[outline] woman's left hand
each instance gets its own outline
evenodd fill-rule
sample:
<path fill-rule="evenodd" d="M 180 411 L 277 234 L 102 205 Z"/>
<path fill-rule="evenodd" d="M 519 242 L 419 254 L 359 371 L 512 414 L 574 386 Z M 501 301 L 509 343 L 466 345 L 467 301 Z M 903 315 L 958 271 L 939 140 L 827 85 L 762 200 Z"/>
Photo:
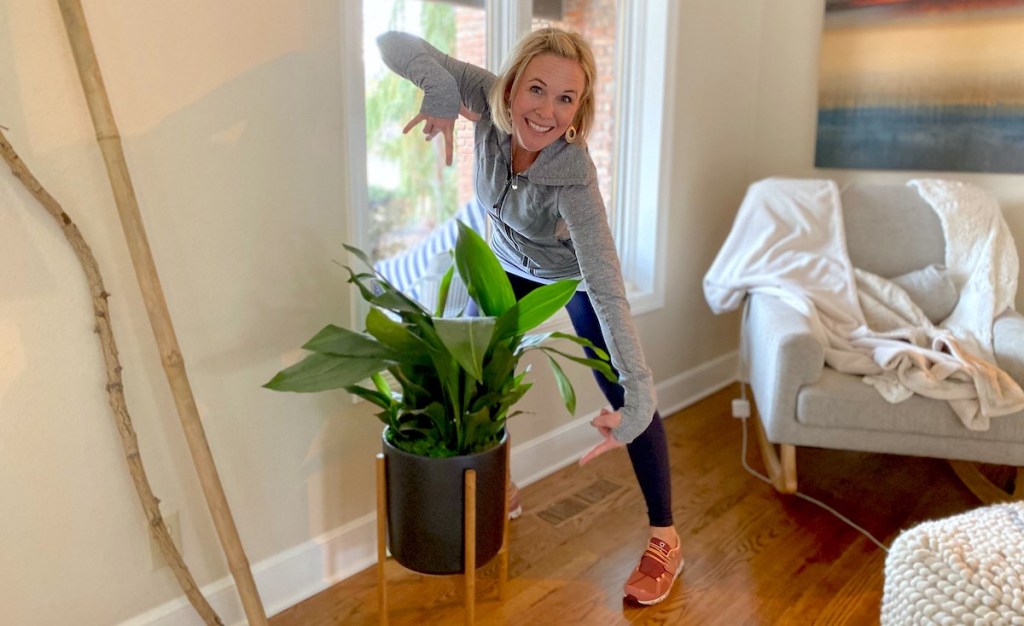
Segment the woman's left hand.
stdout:
<path fill-rule="evenodd" d="M 439 133 L 443 135 L 445 146 L 445 163 L 449 166 L 453 164 L 454 142 L 453 133 L 456 119 L 448 119 L 425 115 L 419 112 L 403 129 L 403 134 L 407 133 L 423 121 L 423 133 L 427 141 L 431 141 Z M 476 122 L 481 119 L 481 115 L 469 110 L 464 104 L 460 104 L 460 115 L 472 122 Z"/>
<path fill-rule="evenodd" d="M 610 411 L 606 408 L 602 408 L 598 416 L 591 421 L 591 425 L 595 427 L 601 435 L 603 440 L 590 449 L 579 461 L 580 466 L 584 465 L 598 456 L 607 452 L 618 448 L 625 447 L 624 443 L 618 441 L 612 434 L 612 430 L 620 425 L 622 417 L 620 411 Z"/>

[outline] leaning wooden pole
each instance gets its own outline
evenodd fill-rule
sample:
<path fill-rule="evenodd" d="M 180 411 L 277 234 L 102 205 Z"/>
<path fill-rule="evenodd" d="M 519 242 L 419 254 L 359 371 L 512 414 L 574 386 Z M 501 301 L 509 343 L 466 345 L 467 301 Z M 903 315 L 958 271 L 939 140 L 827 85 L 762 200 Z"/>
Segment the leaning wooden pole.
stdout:
<path fill-rule="evenodd" d="M 201 592 L 171 538 L 159 508 L 159 500 L 154 494 L 148 480 L 124 393 L 117 347 L 111 322 L 108 299 L 97 260 L 75 223 L 59 204 L 43 187 L 20 158 L 1 130 L 0 132 L 0 156 L 7 163 L 13 174 L 39 203 L 56 221 L 79 260 L 85 274 L 93 303 L 93 310 L 107 374 L 106 388 L 109 402 L 113 412 L 131 477 L 149 524 L 150 535 L 159 547 L 163 556 L 190 602 L 204 622 L 210 626 L 224 626 L 222 621 Z"/>
<path fill-rule="evenodd" d="M 80 0 L 58 0 L 59 5 L 105 164 L 136 275 L 182 426 L 207 504 L 250 625 L 255 626 L 267 624 L 267 619 L 226 499 L 196 406 L 141 217 L 118 131 L 96 57 Z"/>

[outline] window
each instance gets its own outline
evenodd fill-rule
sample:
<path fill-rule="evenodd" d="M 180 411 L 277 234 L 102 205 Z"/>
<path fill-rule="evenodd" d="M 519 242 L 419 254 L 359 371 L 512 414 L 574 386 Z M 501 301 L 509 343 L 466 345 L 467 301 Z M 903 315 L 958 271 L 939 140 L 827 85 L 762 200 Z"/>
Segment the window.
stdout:
<path fill-rule="evenodd" d="M 453 217 L 458 209 L 470 200 L 472 169 L 472 131 L 468 122 L 460 118 L 456 130 L 456 145 L 467 147 L 457 151 L 453 167 L 444 166 L 444 142 L 439 138 L 429 142 L 418 140 L 419 126 L 407 136 L 400 131 L 418 112 L 423 93 L 416 86 L 394 74 L 381 61 L 375 41 L 377 35 L 388 30 L 399 30 L 417 35 L 456 57 L 478 65 L 484 64 L 484 11 L 478 8 L 457 6 L 447 3 L 416 0 L 363 0 L 363 43 L 366 135 L 367 209 L 364 247 L 374 260 L 390 258 L 422 240 L 440 224 Z"/>
<path fill-rule="evenodd" d="M 597 86 L 597 122 L 588 142 L 598 172 L 635 312 L 661 305 L 658 280 L 659 222 L 665 212 L 659 211 L 664 119 L 668 0 L 451 0 L 365 0 L 361 3 L 342 3 L 344 42 L 362 42 L 362 65 L 356 50 L 346 51 L 351 129 L 365 128 L 367 133 L 350 136 L 352 223 L 361 247 L 376 260 L 390 258 L 414 246 L 468 202 L 472 187 L 472 128 L 462 119 L 456 126 L 455 166 L 443 166 L 443 141 L 424 142 L 401 134 L 401 129 L 419 110 L 420 89 L 390 73 L 380 60 L 374 39 L 379 33 L 392 28 L 415 33 L 458 58 L 496 70 L 523 28 L 555 25 L 580 32 L 592 44 L 601 74 Z"/>

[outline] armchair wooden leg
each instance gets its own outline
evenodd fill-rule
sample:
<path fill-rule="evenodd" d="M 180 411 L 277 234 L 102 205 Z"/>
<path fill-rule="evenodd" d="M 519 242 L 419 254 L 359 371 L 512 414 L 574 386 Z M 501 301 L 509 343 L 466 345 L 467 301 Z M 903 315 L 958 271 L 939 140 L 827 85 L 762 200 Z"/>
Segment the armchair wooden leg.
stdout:
<path fill-rule="evenodd" d="M 775 445 L 769 441 L 758 416 L 754 416 L 750 419 L 754 424 L 763 462 L 774 487 L 779 493 L 790 494 L 797 492 L 796 461 L 796 449 L 794 445 L 788 444 L 780 444 L 777 452 Z"/>
<path fill-rule="evenodd" d="M 1017 467 L 1012 491 L 1008 491 L 996 484 L 980 470 L 978 464 L 972 462 L 959 460 L 947 460 L 956 474 L 968 489 L 984 504 L 991 504 L 1005 502 L 1020 501 L 1024 500 L 1024 467 Z"/>

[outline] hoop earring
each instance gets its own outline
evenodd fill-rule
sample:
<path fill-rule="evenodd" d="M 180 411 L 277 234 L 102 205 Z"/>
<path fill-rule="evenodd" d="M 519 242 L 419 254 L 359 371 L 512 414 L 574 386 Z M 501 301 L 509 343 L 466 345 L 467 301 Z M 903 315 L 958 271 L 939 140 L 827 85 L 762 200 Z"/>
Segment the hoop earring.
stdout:
<path fill-rule="evenodd" d="M 565 141 L 570 144 L 575 143 L 577 136 L 577 130 L 574 125 L 570 125 L 567 129 L 565 133 Z"/>

